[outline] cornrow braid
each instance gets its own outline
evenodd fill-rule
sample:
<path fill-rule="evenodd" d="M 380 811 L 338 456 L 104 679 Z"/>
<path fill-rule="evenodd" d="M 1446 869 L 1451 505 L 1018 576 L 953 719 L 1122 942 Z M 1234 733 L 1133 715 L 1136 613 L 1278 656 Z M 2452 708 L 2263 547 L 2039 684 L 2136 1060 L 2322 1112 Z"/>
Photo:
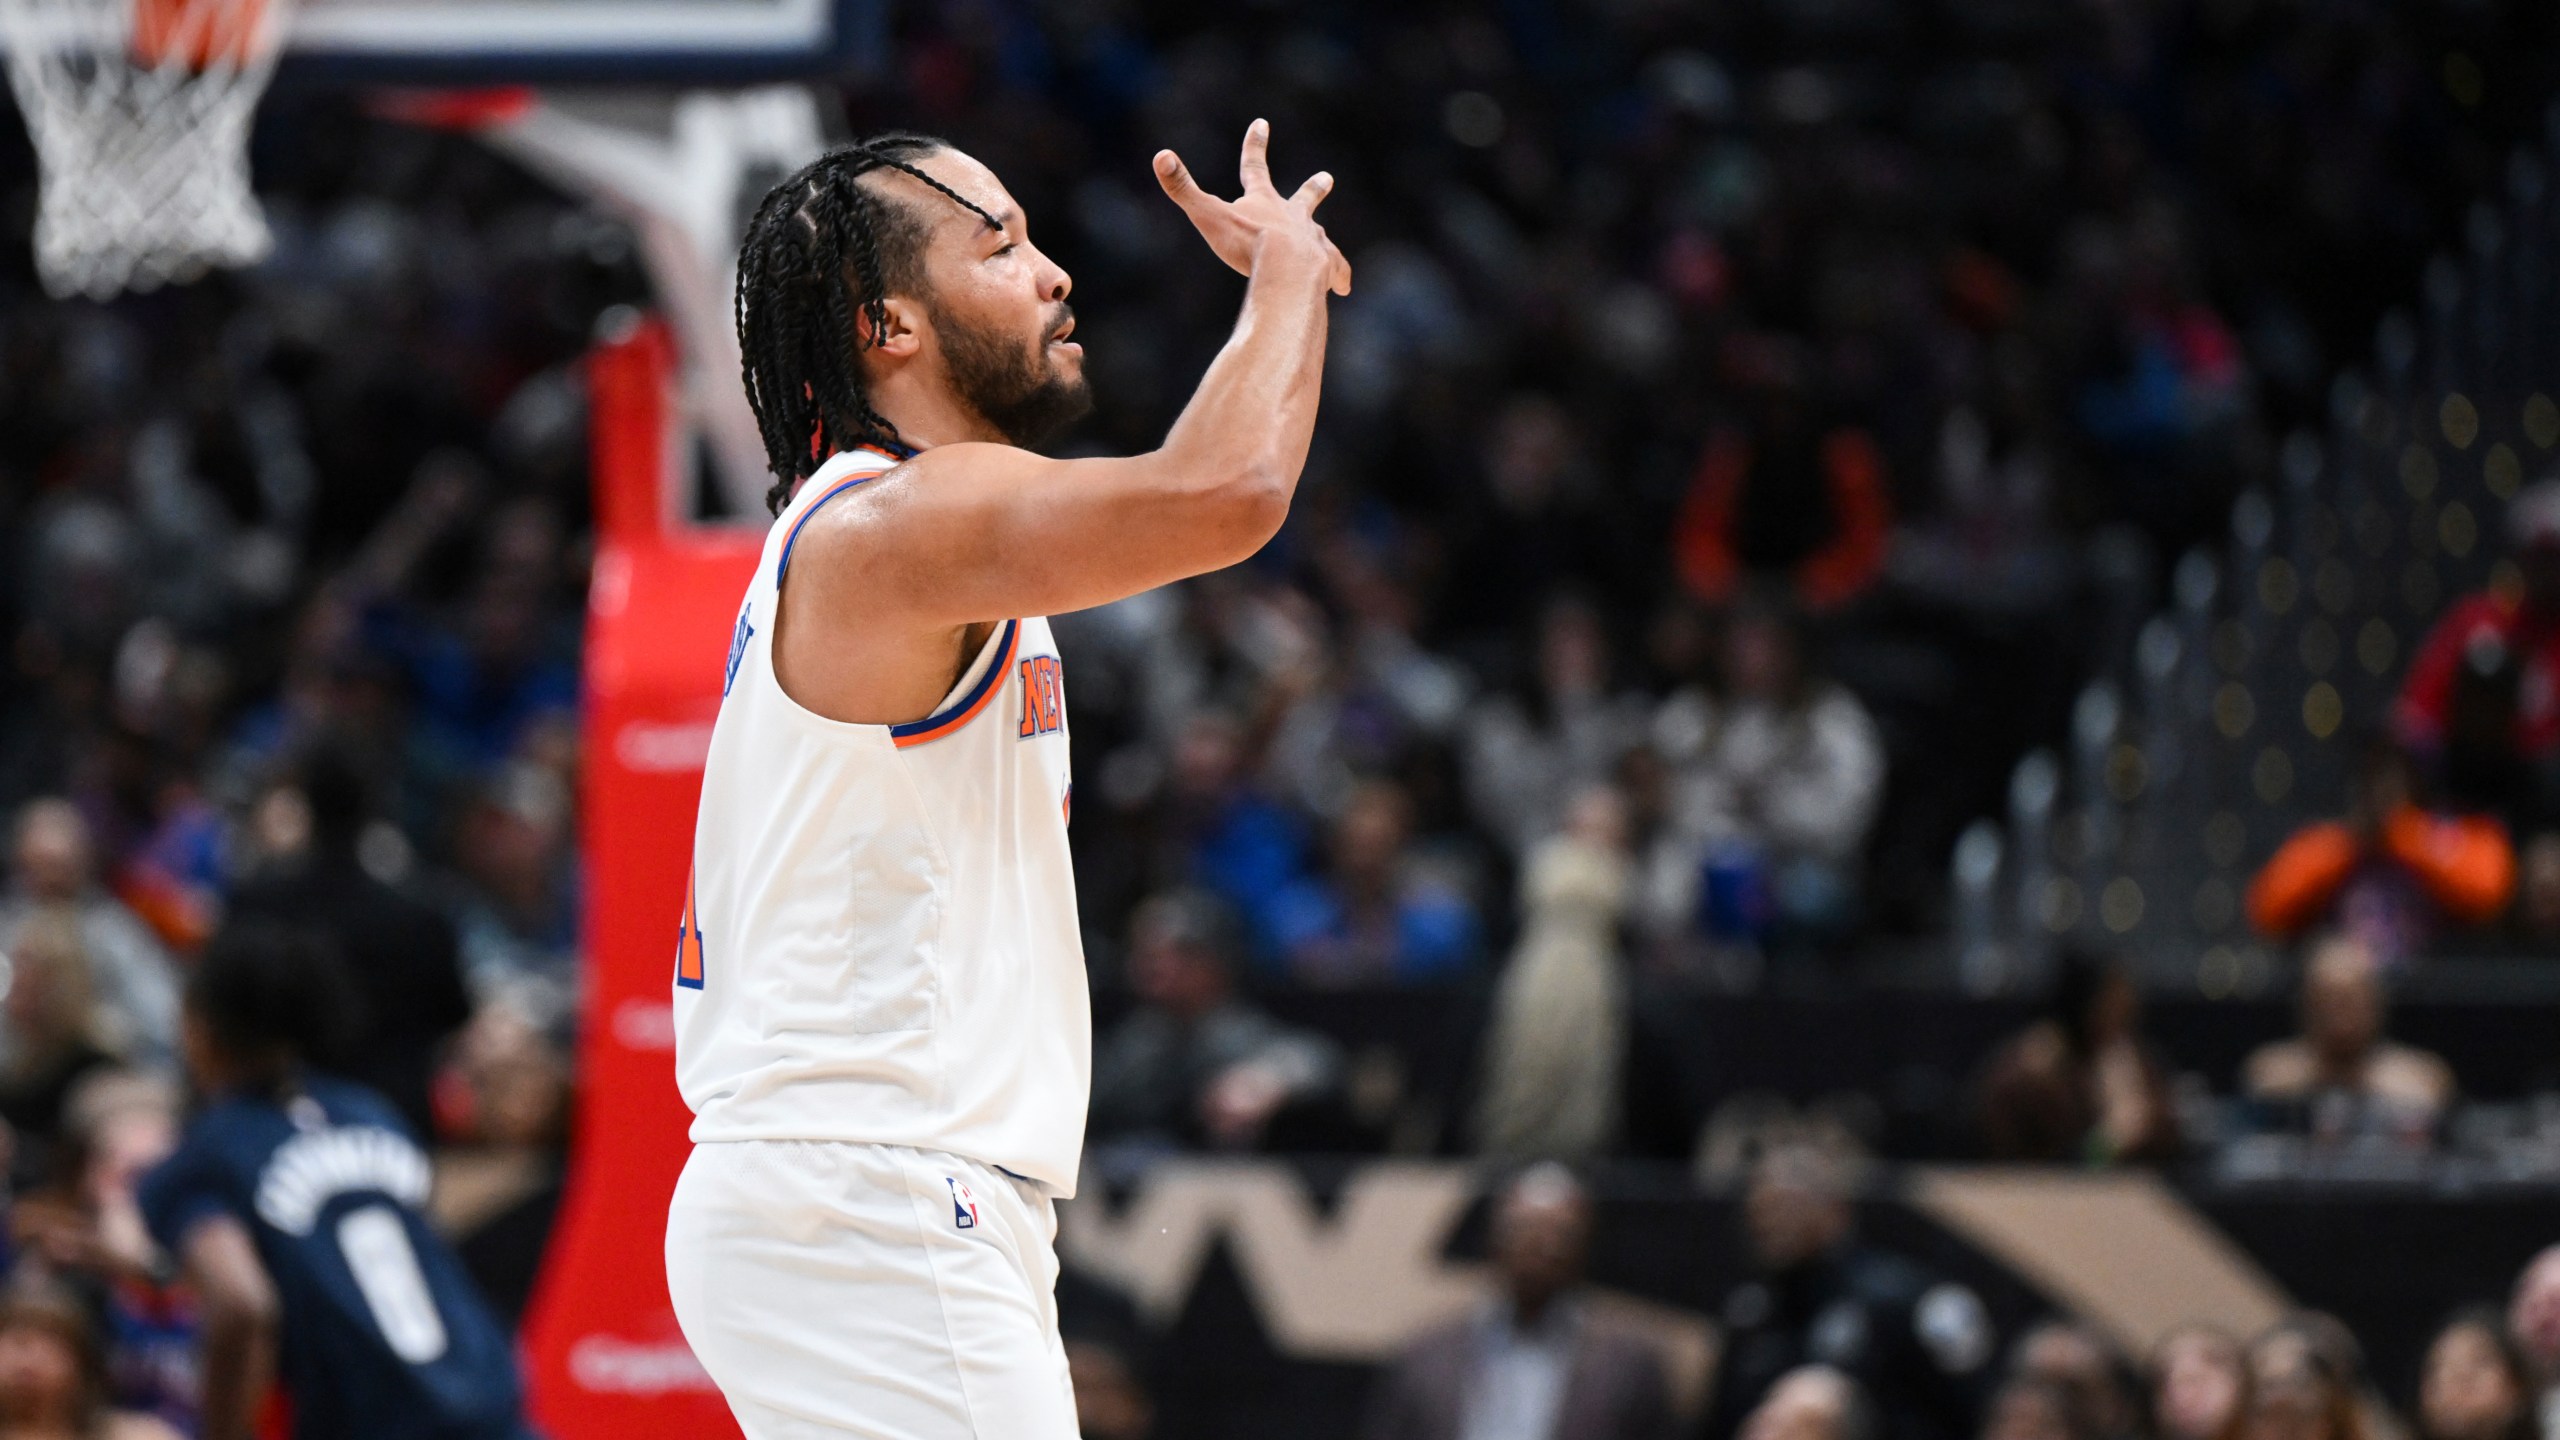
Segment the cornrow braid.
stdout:
<path fill-rule="evenodd" d="M 928 224 L 912 209 L 857 182 L 880 168 L 899 170 L 995 227 L 995 217 L 912 163 L 949 146 L 932 137 L 894 133 L 825 153 L 766 194 L 747 223 L 739 259 L 735 314 L 744 386 L 776 481 L 766 499 L 778 516 L 797 486 L 838 449 L 871 444 L 898 454 L 911 453 L 893 424 L 873 410 L 858 352 L 886 332 L 888 295 L 919 289 Z"/>

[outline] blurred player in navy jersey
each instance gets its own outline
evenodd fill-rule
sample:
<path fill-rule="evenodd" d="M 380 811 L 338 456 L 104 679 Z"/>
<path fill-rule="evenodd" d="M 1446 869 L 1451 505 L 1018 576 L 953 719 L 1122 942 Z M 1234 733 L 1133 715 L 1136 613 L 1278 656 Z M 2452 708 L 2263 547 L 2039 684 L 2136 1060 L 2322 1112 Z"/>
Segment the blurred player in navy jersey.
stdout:
<path fill-rule="evenodd" d="M 182 1028 L 183 1056 L 203 1104 L 175 1154 L 144 1181 L 141 1206 L 154 1237 L 176 1258 L 199 1294 L 204 1323 L 203 1440 L 288 1434 L 296 1440 L 527 1440 L 512 1343 L 424 1215 L 432 1172 L 394 1106 L 375 1092 L 313 1072 L 310 1059 L 330 1055 L 348 1020 L 347 982 L 318 943 L 286 928 L 240 924 L 214 941 L 189 982 Z"/>

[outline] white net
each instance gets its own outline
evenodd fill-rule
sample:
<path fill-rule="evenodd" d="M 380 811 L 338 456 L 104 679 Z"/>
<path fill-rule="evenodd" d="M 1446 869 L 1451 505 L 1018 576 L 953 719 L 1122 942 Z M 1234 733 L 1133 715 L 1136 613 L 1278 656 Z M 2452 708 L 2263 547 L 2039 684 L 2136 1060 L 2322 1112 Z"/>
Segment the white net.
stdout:
<path fill-rule="evenodd" d="M 10 78 L 38 154 L 42 177 L 33 244 L 40 275 L 52 294 L 98 297 L 196 278 L 209 267 L 250 265 L 266 255 L 271 238 L 249 183 L 247 141 L 254 108 L 272 73 L 288 0 L 0 0 L 0 44 L 6 44 Z"/>

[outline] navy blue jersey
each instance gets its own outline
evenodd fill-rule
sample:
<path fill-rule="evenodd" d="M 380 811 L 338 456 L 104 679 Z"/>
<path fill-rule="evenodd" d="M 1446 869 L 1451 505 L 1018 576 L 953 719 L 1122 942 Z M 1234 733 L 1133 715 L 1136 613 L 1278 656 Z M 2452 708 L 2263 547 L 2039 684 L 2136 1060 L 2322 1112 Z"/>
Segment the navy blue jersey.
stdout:
<path fill-rule="evenodd" d="M 357 1085 L 315 1077 L 288 1100 L 236 1095 L 216 1101 L 193 1120 L 177 1152 L 143 1180 L 140 1200 L 151 1232 L 166 1249 L 181 1254 L 189 1229 L 212 1216 L 227 1215 L 247 1226 L 281 1302 L 279 1376 L 290 1403 L 296 1440 L 519 1440 L 523 1435 L 520 1382 L 510 1339 L 423 1214 L 431 1183 L 430 1165 L 389 1101 Z"/>

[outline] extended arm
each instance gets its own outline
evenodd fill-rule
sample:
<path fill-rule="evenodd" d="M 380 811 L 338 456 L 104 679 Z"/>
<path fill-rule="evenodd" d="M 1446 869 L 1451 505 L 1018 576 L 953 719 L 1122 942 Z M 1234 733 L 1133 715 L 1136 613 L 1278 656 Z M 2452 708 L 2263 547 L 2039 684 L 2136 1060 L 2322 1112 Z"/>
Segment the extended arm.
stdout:
<path fill-rule="evenodd" d="M 184 1268 L 202 1303 L 202 1440 L 252 1440 L 259 1411 L 274 1376 L 279 1310 L 277 1297 L 246 1229 L 235 1219 L 222 1215 L 197 1224 L 186 1237 Z"/>
<path fill-rule="evenodd" d="M 794 614 L 860 615 L 866 627 L 884 622 L 922 633 L 1010 616 L 1079 610 L 1237 562 L 1267 542 L 1284 518 L 1310 442 L 1322 375 L 1328 288 L 1347 294 L 1350 271 L 1312 214 L 1332 183 L 1320 173 L 1287 197 L 1272 187 L 1266 162 L 1267 126 L 1257 120 L 1244 145 L 1244 195 L 1230 203 L 1205 194 L 1171 151 L 1156 157 L 1157 178 L 1224 260 L 1250 278 L 1238 324 L 1159 450 L 1128 458 L 1055 460 L 1003 445 L 972 443 L 937 446 L 825 513 L 805 532 L 792 576 L 796 590 L 808 574 L 812 592 L 792 600 Z"/>

